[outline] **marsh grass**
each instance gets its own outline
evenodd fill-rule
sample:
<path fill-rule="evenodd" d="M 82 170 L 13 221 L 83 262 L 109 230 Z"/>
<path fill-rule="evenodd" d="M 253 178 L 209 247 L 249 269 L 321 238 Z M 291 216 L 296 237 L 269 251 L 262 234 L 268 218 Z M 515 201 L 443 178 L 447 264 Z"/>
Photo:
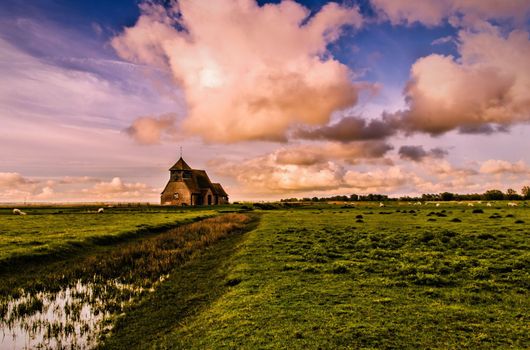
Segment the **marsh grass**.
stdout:
<path fill-rule="evenodd" d="M 60 209 L 51 207 L 32 207 L 24 208 L 28 215 L 24 216 L 12 215 L 12 208 L 0 208 L 0 274 L 5 270 L 14 267 L 18 268 L 20 264 L 59 260 L 93 248 L 98 245 L 110 245 L 146 235 L 163 232 L 173 227 L 220 214 L 211 208 L 188 208 L 184 209 L 172 207 L 148 206 L 143 206 L 136 208 L 106 208 L 105 213 L 97 214 L 97 207 L 65 207 Z"/>
<path fill-rule="evenodd" d="M 15 336 L 0 341 L 0 346 L 8 347 L 21 341 L 31 347 L 38 346 L 49 348 L 64 347 L 93 347 L 99 338 L 110 330 L 110 323 L 113 316 L 122 312 L 128 306 L 150 293 L 167 278 L 170 271 L 189 260 L 196 254 L 213 243 L 245 228 L 250 219 L 246 214 L 226 214 L 220 216 L 181 226 L 168 231 L 142 240 L 123 243 L 118 249 L 109 249 L 103 253 L 94 253 L 67 263 L 58 271 L 48 268 L 34 271 L 34 279 L 30 279 L 23 289 L 3 298 L 0 302 L 0 309 L 2 316 L 2 329 Z"/>

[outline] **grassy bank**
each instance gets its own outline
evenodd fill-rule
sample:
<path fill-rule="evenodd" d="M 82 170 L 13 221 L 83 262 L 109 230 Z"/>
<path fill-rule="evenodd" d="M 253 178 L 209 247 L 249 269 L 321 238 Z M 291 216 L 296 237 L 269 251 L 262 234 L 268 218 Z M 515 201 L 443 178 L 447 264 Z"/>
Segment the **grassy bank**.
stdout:
<path fill-rule="evenodd" d="M 216 300 L 228 291 L 238 280 L 227 279 L 227 274 L 233 263 L 233 257 L 244 239 L 243 233 L 254 228 L 258 222 L 255 214 L 246 227 L 237 234 L 231 234 L 216 244 L 202 251 L 184 265 L 178 266 L 172 270 L 167 280 L 158 287 L 155 292 L 151 294 L 140 303 L 131 305 L 117 321 L 111 335 L 99 347 L 105 349 L 122 349 L 125 343 L 130 348 L 146 349 L 163 336 L 177 327 L 188 318 L 205 310 Z"/>
<path fill-rule="evenodd" d="M 122 240 L 167 230 L 173 227 L 218 214 L 215 210 L 203 208 L 197 209 L 193 208 L 185 209 L 162 207 L 149 207 L 145 206 L 137 208 L 106 208 L 103 213 L 97 213 L 98 207 L 31 207 L 22 209 L 28 214 L 24 216 L 13 215 L 10 208 L 0 208 L 0 269 L 5 269 L 12 266 L 17 267 L 20 263 L 37 261 L 61 259 L 68 255 L 93 248 L 94 245 L 101 245 L 115 243 Z"/>
<path fill-rule="evenodd" d="M 124 307 L 135 303 L 154 292 L 170 272 L 193 258 L 204 250 L 218 242 L 249 229 L 252 221 L 247 214 L 230 213 L 188 224 L 154 235 L 150 235 L 140 239 L 128 240 L 114 245 L 92 250 L 87 254 L 48 264 L 36 266 L 22 274 L 17 272 L 2 277 L 4 294 L 0 301 L 1 327 L 9 330 L 13 329 L 32 347 L 92 347 L 97 336 L 107 332 L 114 316 L 122 312 Z M 63 303 L 53 303 L 57 297 L 64 298 L 65 293 L 71 296 L 65 299 Z M 0 338 L 0 347 L 13 345 Z M 94 325 L 93 319 L 100 320 Z M 23 287 L 25 292 L 17 292 Z"/>
<path fill-rule="evenodd" d="M 122 318 L 113 338 L 108 341 L 109 347 L 135 343 L 137 349 L 146 347 L 195 349 L 210 348 L 324 348 L 381 348 L 525 348 L 529 346 L 530 273 L 529 234 L 530 212 L 529 208 L 471 208 L 447 203 L 443 208 L 406 206 L 292 210 L 273 210 L 264 212 L 259 228 L 246 235 L 236 248 L 215 252 L 202 263 L 191 264 L 173 274 L 173 278 L 163 284 L 161 292 Z"/>

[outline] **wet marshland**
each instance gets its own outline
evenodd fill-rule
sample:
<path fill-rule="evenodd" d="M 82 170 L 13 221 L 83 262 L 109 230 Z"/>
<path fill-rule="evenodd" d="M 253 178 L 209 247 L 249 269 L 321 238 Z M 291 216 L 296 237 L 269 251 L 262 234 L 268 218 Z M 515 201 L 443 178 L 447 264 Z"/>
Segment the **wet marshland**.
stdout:
<path fill-rule="evenodd" d="M 46 349 L 93 348 L 112 330 L 113 319 L 121 314 L 133 303 L 139 300 L 147 293 L 154 291 L 158 284 L 162 283 L 174 267 L 184 263 L 200 250 L 229 234 L 243 229 L 249 220 L 248 216 L 240 214 L 227 214 L 221 216 L 182 226 L 156 236 L 122 245 L 103 254 L 89 255 L 59 271 L 50 272 L 32 279 L 30 283 L 0 297 L 0 348 L 4 349 L 38 348 Z"/>

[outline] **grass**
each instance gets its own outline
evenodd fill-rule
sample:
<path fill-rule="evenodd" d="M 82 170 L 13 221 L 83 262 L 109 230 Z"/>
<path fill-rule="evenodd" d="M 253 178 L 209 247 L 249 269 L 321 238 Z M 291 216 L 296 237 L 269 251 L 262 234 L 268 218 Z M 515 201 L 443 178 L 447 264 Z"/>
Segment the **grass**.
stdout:
<path fill-rule="evenodd" d="M 65 346 L 74 348 L 83 345 L 82 334 L 74 335 L 77 329 L 91 336 L 108 331 L 108 323 L 113 315 L 121 313 L 124 307 L 143 298 L 156 288 L 169 272 L 188 261 L 208 247 L 219 241 L 245 231 L 250 227 L 252 220 L 249 215 L 237 213 L 228 213 L 177 227 L 156 235 L 150 235 L 143 238 L 125 241 L 103 250 L 95 250 L 84 256 L 72 257 L 65 261 L 36 266 L 22 277 L 14 273 L 2 279 L 6 284 L 1 289 L 10 288 L 9 296 L 0 300 L 1 326 L 21 325 L 51 339 L 72 340 L 71 344 L 67 342 Z M 94 327 L 90 319 L 86 319 L 81 313 L 82 309 L 91 310 L 90 317 L 102 317 L 98 326 Z M 67 286 L 71 292 L 72 298 L 65 298 L 62 304 L 53 302 L 59 295 L 66 293 Z M 42 315 L 48 313 L 50 309 L 57 313 L 57 319 L 50 319 Z M 28 342 L 39 337 L 28 333 L 26 337 Z M 42 343 L 28 343 L 32 347 L 40 347 Z M 0 347 L 7 346 L 0 339 Z M 13 285 L 18 283 L 17 288 L 13 289 Z M 24 291 L 18 292 L 22 287 Z"/>
<path fill-rule="evenodd" d="M 62 259 L 66 255 L 89 249 L 93 245 L 101 245 L 114 243 L 120 240 L 155 232 L 160 232 L 175 226 L 218 214 L 215 210 L 203 208 L 199 209 L 192 208 L 186 209 L 150 206 L 135 208 L 105 208 L 104 213 L 97 214 L 98 207 L 65 207 L 61 208 L 39 207 L 29 207 L 23 209 L 28 215 L 24 216 L 12 215 L 12 208 L 0 208 L 0 268 L 11 265 L 15 266 L 22 261 L 40 260 L 57 256 Z"/>
<path fill-rule="evenodd" d="M 462 206 L 446 204 L 441 208 L 406 206 L 318 209 L 272 210 L 264 211 L 260 226 L 237 243 L 237 249 L 210 251 L 211 255 L 174 272 L 149 302 L 142 303 L 120 320 L 114 335 L 107 341 L 110 348 L 132 343 L 131 348 L 180 348 L 184 349 L 223 348 L 312 348 L 390 349 L 395 348 L 528 348 L 530 344 L 529 332 L 530 246 L 528 225 L 515 223 L 520 220 L 530 224 L 530 210 L 526 208 L 483 208 L 484 214 Z M 161 306 L 172 304 L 169 310 Z"/>
<path fill-rule="evenodd" d="M 255 348 L 364 349 L 530 348 L 530 228 L 530 207 L 509 208 L 504 205 L 468 207 L 454 203 L 444 203 L 439 207 L 392 204 L 382 208 L 364 203 L 353 206 L 320 205 L 291 208 L 268 206 L 258 211 L 261 217 L 258 227 L 251 232 L 219 236 L 215 242 L 202 242 L 202 234 L 171 239 L 163 233 L 132 241 L 127 240 L 108 246 L 91 246 L 86 257 L 73 257 L 29 270 L 26 283 L 44 286 L 51 284 L 37 276 L 70 271 L 72 281 L 84 275 L 99 274 L 105 279 L 128 275 L 132 283 L 167 273 L 169 277 L 137 302 L 129 305 L 117 319 L 113 330 L 99 347 L 140 349 L 151 348 L 192 349 Z M 189 250 L 182 259 L 170 252 L 186 247 L 187 241 L 201 248 Z M 20 284 L 24 277 L 12 275 L 7 284 Z M 148 218 L 150 214 L 132 212 L 126 215 Z M 71 267 L 73 262 L 83 266 L 78 268 Z"/>

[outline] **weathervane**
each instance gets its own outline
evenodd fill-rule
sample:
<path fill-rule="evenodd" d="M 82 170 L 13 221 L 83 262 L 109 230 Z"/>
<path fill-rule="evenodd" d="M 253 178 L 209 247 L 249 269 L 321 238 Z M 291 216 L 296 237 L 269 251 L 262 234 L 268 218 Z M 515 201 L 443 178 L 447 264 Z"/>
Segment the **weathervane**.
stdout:
<path fill-rule="evenodd" d="M 180 146 L 180 158 L 182 158 L 182 146 Z"/>

